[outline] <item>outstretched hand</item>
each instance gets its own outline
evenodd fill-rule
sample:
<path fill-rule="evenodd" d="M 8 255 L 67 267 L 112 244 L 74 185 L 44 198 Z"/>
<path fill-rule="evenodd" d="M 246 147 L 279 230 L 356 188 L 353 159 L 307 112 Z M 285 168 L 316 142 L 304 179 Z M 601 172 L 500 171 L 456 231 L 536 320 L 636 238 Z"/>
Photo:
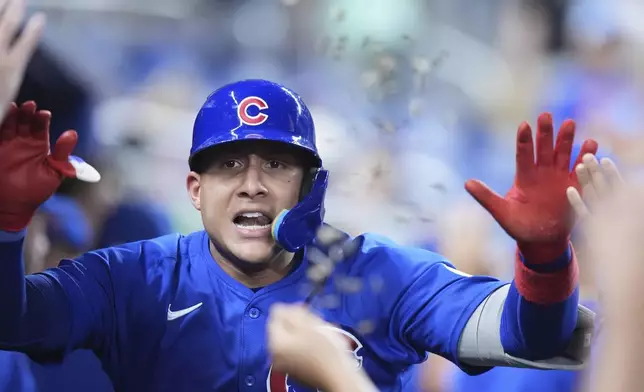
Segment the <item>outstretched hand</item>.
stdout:
<path fill-rule="evenodd" d="M 34 101 L 29 101 L 18 107 L 14 104 L 10 105 L 6 118 L 0 126 L 0 204 L 0 230 L 11 231 L 20 231 L 26 227 L 37 208 L 54 193 L 65 177 L 75 178 L 96 183 L 100 178 L 99 173 L 80 159 L 71 155 L 78 138 L 75 131 L 69 130 L 63 133 L 50 151 L 49 134 L 51 115 L 50 111 L 38 110 Z"/>
<path fill-rule="evenodd" d="M 498 195 L 483 183 L 477 180 L 470 180 L 465 184 L 466 189 L 494 218 L 507 233 L 516 240 L 520 251 L 529 263 L 543 263 L 552 261 L 563 254 L 567 248 L 571 230 L 574 225 L 573 211 L 567 200 L 566 191 L 569 187 L 581 190 L 575 171 L 569 169 L 575 132 L 575 123 L 571 120 L 567 120 L 561 125 L 554 145 L 554 129 L 551 114 L 544 113 L 539 116 L 537 124 L 536 145 L 536 155 L 531 126 L 526 123 L 521 124 L 517 132 L 516 155 L 516 173 L 513 186 L 505 196 Z M 580 163 L 584 154 L 596 154 L 598 143 L 591 139 L 585 141 L 576 160 L 575 166 Z"/>

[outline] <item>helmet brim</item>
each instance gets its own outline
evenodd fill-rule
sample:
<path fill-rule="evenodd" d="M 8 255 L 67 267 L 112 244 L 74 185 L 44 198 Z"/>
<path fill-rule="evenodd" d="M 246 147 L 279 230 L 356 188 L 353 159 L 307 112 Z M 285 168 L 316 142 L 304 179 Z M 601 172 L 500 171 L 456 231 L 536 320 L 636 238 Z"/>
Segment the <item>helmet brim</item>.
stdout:
<path fill-rule="evenodd" d="M 290 132 L 282 130 L 260 129 L 250 131 L 248 130 L 238 129 L 240 130 L 231 130 L 230 133 L 217 135 L 206 140 L 198 146 L 193 147 L 189 159 L 189 163 L 191 170 L 195 170 L 196 157 L 202 155 L 203 152 L 209 151 L 216 147 L 229 145 L 234 143 L 260 141 L 274 142 L 294 147 L 301 150 L 311 158 L 310 160 L 313 167 L 322 167 L 321 160 L 314 145 L 310 142 L 299 137 Z"/>

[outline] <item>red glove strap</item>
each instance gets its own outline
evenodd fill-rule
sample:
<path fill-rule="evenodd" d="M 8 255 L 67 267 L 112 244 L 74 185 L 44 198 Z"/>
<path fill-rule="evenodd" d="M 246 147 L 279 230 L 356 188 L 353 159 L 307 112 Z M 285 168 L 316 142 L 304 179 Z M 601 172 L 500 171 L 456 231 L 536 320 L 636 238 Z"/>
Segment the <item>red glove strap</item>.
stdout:
<path fill-rule="evenodd" d="M 4 231 L 13 232 L 17 232 L 21 231 L 27 227 L 33 217 L 33 213 L 29 215 L 21 214 L 13 215 L 8 213 L 0 214 L 0 230 Z"/>
<path fill-rule="evenodd" d="M 543 264 L 552 262 L 562 256 L 567 250 L 569 243 L 569 239 L 567 238 L 560 241 L 544 243 L 517 243 L 519 250 L 523 256 L 525 263 L 529 265 L 532 264 Z"/>
<path fill-rule="evenodd" d="M 534 271 L 524 265 L 518 252 L 516 253 L 515 272 L 515 277 L 514 281 L 518 291 L 525 299 L 533 303 L 541 305 L 549 305 L 565 301 L 574 291 L 577 286 L 579 271 L 575 253 L 571 246 L 571 260 L 567 267 L 556 272 L 542 273 Z M 561 251 L 560 256 L 565 251 Z M 555 260 L 554 256 L 551 260 Z"/>

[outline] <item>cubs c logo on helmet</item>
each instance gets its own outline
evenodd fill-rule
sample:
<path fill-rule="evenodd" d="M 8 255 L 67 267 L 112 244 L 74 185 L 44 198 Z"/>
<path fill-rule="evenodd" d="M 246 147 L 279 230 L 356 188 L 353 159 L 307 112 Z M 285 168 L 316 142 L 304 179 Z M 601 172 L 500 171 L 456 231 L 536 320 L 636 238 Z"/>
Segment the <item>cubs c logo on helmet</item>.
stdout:
<path fill-rule="evenodd" d="M 238 116 L 242 123 L 248 125 L 252 126 L 256 126 L 261 124 L 265 122 L 268 118 L 267 114 L 260 112 L 263 110 L 268 109 L 268 105 L 265 100 L 259 97 L 255 96 L 251 96 L 243 99 L 239 104 L 237 108 Z M 254 115 L 249 114 L 249 109 L 252 105 L 259 109 L 258 113 Z"/>
<path fill-rule="evenodd" d="M 289 378 L 288 374 L 276 371 L 275 372 L 271 366 L 266 382 L 267 392 L 307 392 L 312 390 L 310 389 L 304 389 L 296 388 L 294 384 L 289 382 Z M 342 329 L 331 326 L 324 326 L 323 328 L 332 333 L 340 334 L 340 337 L 345 339 L 349 344 L 347 353 L 355 362 L 356 370 L 362 368 L 363 360 L 361 353 L 360 353 L 363 347 L 362 343 L 354 336 L 350 333 Z M 319 389 L 317 392 L 321 392 Z"/>

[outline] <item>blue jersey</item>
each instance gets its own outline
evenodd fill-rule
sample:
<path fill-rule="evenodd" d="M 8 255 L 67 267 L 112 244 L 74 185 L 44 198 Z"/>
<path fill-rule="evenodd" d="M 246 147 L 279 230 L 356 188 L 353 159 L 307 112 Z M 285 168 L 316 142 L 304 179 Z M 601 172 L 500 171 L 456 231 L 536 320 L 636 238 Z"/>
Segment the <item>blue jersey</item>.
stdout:
<path fill-rule="evenodd" d="M 79 350 L 68 356 L 62 364 L 55 366 L 41 366 L 33 361 L 26 355 L 21 353 L 5 351 L 0 351 L 0 392 L 44 392 L 48 391 L 57 392 L 86 391 L 105 392 L 112 391 L 110 382 L 101 370 L 96 358 L 91 352 L 84 350 Z"/>
<path fill-rule="evenodd" d="M 38 390 L 36 381 L 32 372 L 32 361 L 25 355 L 20 353 L 4 351 L 0 351 L 0 391 L 7 392 L 35 392 Z"/>
<path fill-rule="evenodd" d="M 74 260 L 63 260 L 58 267 L 27 277 L 27 310 L 22 319 L 23 332 L 9 344 L 41 358 L 58 358 L 76 348 L 94 349 L 116 390 L 127 391 L 302 391 L 285 375 L 272 371 L 266 344 L 266 319 L 270 306 L 277 302 L 300 302 L 308 294 L 306 272 L 308 264 L 305 256 L 289 276 L 260 290 L 251 290 L 224 272 L 213 259 L 209 249 L 209 238 L 204 231 L 185 236 L 172 235 L 87 253 Z M 379 236 L 365 235 L 357 238 L 361 246 L 355 255 L 339 264 L 335 275 L 314 305 L 319 313 L 350 341 L 356 366 L 363 367 L 381 391 L 415 390 L 416 384 L 409 366 L 424 361 L 429 350 L 457 363 L 458 342 L 465 324 L 479 304 L 503 283 L 489 277 L 470 277 L 455 270 L 441 256 L 426 250 L 399 246 Z M 350 278 L 363 283 L 359 290 L 340 289 Z M 8 302 L 3 304 L 9 308 L 23 305 Z M 5 276 L 17 273 L 6 267 Z M 3 336 L 13 336 L 3 330 Z"/>
<path fill-rule="evenodd" d="M 94 353 L 88 350 L 77 350 L 69 354 L 62 363 L 53 365 L 49 364 L 45 366 L 32 362 L 32 368 L 33 376 L 38 386 L 37 392 L 86 392 L 90 391 L 97 392 L 112 392 L 113 390 L 111 383 L 106 374 L 102 371 L 100 363 Z"/>
<path fill-rule="evenodd" d="M 456 392 L 574 392 L 578 390 L 580 378 L 580 371 L 525 369 L 523 368 L 505 368 L 499 367 L 481 375 L 473 376 L 458 370 L 454 377 L 452 387 L 449 391 Z"/>

